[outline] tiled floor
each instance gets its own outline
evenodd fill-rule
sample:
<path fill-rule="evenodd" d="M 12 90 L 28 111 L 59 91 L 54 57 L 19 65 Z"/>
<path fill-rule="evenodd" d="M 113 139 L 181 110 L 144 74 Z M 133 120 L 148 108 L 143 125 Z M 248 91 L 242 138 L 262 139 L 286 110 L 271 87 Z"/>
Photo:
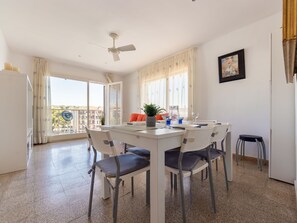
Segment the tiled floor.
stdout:
<path fill-rule="evenodd" d="M 88 197 L 89 193 L 90 177 L 87 173 L 93 155 L 86 150 L 87 144 L 86 139 L 66 142 L 55 143 L 34 147 L 29 165 L 27 170 L 4 175 L 0 175 L 0 223 L 29 222 L 36 222 L 40 223 L 53 222 L 61 223 L 66 222 L 76 223 L 95 222 L 111 222 L 111 199 L 105 201 L 100 198 L 101 184 L 98 176 L 95 184 L 93 212 L 91 220 L 87 219 Z M 218 172 L 214 174 L 217 208 L 217 213 L 212 215 L 211 208 L 209 186 L 208 181 L 200 182 L 200 175 L 194 176 L 192 184 L 192 199 L 190 199 L 189 178 L 186 182 L 186 194 L 187 216 L 188 222 L 270 222 L 292 222 L 297 223 L 297 213 L 294 186 L 268 179 L 267 166 L 261 173 L 257 168 L 255 163 L 246 161 L 238 166 L 234 165 L 234 180 L 230 185 L 230 191 L 226 192 L 221 163 Z M 136 177 L 135 196 L 131 197 L 129 181 L 125 183 L 120 192 L 118 223 L 142 223 L 149 222 L 150 215 L 149 210 L 145 203 L 145 186 L 144 175 Z M 166 202 L 166 222 L 170 223 L 181 222 L 181 217 L 179 201 L 179 193 L 172 191 L 167 177 Z"/>

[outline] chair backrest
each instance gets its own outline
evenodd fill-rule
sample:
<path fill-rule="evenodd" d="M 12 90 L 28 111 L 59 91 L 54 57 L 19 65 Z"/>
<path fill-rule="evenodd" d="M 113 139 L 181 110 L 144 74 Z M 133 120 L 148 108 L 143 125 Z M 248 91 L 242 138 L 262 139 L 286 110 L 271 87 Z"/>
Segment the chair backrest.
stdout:
<path fill-rule="evenodd" d="M 180 152 L 181 151 L 182 152 L 197 151 L 205 148 L 211 145 L 211 139 L 214 129 L 213 127 L 206 127 L 204 128 L 190 128 L 186 129 L 183 139 L 183 141 Z"/>
<path fill-rule="evenodd" d="M 212 135 L 211 142 L 220 142 L 224 140 L 226 136 L 230 125 L 227 123 L 223 123 L 225 124 L 217 125 L 214 127 L 214 131 Z"/>
<path fill-rule="evenodd" d="M 117 155 L 110 133 L 108 130 L 90 130 L 90 129 L 88 130 L 91 138 L 92 144 L 93 147 L 98 151 L 104 154 L 115 156 Z"/>
<path fill-rule="evenodd" d="M 89 142 L 90 147 L 93 143 L 92 142 L 92 141 L 89 130 L 85 125 L 86 135 L 87 133 L 87 138 Z"/>

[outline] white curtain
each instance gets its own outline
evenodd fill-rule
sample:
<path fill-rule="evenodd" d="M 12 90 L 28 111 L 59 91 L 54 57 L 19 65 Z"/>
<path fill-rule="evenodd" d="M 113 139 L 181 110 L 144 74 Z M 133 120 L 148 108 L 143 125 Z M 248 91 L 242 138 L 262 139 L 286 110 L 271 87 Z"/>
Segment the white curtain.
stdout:
<path fill-rule="evenodd" d="M 193 108 L 193 77 L 195 65 L 195 58 L 196 48 L 191 48 L 146 66 L 138 71 L 140 88 L 140 97 L 141 107 L 145 103 L 153 103 L 165 108 L 168 110 L 169 106 L 179 106 L 180 115 L 187 118 L 187 117 L 191 116 Z"/>
<path fill-rule="evenodd" d="M 33 124 L 34 122 L 33 132 L 34 144 L 40 144 L 47 143 L 47 125 L 48 121 L 47 110 L 47 79 L 48 73 L 47 66 L 47 62 L 45 59 L 41 58 L 34 58 L 33 89 Z"/>

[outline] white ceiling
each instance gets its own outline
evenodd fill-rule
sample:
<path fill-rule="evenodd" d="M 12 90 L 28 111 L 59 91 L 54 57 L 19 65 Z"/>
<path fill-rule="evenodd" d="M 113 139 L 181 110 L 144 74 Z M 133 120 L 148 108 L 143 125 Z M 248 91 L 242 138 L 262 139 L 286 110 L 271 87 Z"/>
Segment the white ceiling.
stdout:
<path fill-rule="evenodd" d="M 125 74 L 132 72 L 149 63 L 178 51 L 194 45 L 197 45 L 280 11 L 282 6 L 282 0 L 198 0 L 194 2 L 188 0 L 66 0 L 0 0 L 0 26 L 10 48 L 32 56 L 39 56 L 66 63 L 87 67 L 101 71 Z M 121 61 L 115 63 L 106 49 L 89 44 L 90 42 L 109 47 L 113 44 L 108 34 L 114 31 L 120 35 L 116 46 L 131 44 L 135 44 L 137 51 L 120 53 Z"/>

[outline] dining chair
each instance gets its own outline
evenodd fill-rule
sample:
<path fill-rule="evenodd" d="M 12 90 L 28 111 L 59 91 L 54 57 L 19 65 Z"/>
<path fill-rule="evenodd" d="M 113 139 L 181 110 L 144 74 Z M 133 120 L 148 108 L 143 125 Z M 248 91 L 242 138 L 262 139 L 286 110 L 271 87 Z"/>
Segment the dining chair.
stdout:
<path fill-rule="evenodd" d="M 226 162 L 225 157 L 226 153 L 224 149 L 224 143 L 230 126 L 229 123 L 222 123 L 218 125 L 215 125 L 213 135 L 212 133 L 211 142 L 212 144 L 209 150 L 204 150 L 196 151 L 195 154 L 199 156 L 204 160 L 205 160 L 210 164 L 208 165 L 212 165 L 212 162 L 215 161 L 216 163 L 216 168 L 217 166 L 217 162 L 222 156 L 223 161 L 225 180 L 227 192 L 229 190 L 228 181 L 227 171 L 226 166 Z M 218 148 L 218 144 L 221 144 L 221 149 Z M 208 161 L 208 151 L 210 155 L 210 156 Z M 206 171 L 206 178 L 207 176 L 207 169 Z"/>
<path fill-rule="evenodd" d="M 117 154 L 114 143 L 108 130 L 88 130 L 91 138 L 91 147 L 94 152 L 94 161 L 92 167 L 89 172 L 89 174 L 92 172 L 90 193 L 89 202 L 88 217 L 91 217 L 93 194 L 94 187 L 95 173 L 96 167 L 100 169 L 101 174 L 102 174 L 109 184 L 113 192 L 113 204 L 112 213 L 113 223 L 117 222 L 118 199 L 119 195 L 119 186 L 121 181 L 133 177 L 146 171 L 147 175 L 150 168 L 150 162 L 136 155 L 130 154 Z M 97 161 L 96 162 L 97 152 L 109 155 L 110 157 Z M 147 181 L 146 185 L 147 193 L 147 200 L 149 197 L 149 184 Z"/>
<path fill-rule="evenodd" d="M 200 156 L 193 155 L 193 151 L 198 151 L 209 147 L 211 144 L 211 138 L 213 133 L 214 127 L 206 127 L 204 128 L 192 128 L 186 129 L 184 134 L 180 151 L 173 151 L 165 154 L 165 162 L 166 170 L 170 172 L 179 176 L 181 197 L 181 202 L 183 222 L 186 223 L 186 215 L 184 197 L 184 191 L 183 178 L 191 176 L 209 167 L 209 179 L 212 205 L 214 213 L 216 213 L 215 197 L 213 185 L 212 176 L 211 166 L 204 160 L 202 160 Z M 208 154 L 210 156 L 209 151 Z"/>
<path fill-rule="evenodd" d="M 124 153 L 131 153 L 139 156 L 147 160 L 150 160 L 150 151 L 146 149 L 129 145 L 126 142 L 124 145 Z M 133 197 L 134 195 L 134 177 L 131 177 L 131 191 Z M 124 181 L 122 181 L 122 185 L 124 185 Z M 148 172 L 147 177 L 149 176 L 149 173 Z M 148 178 L 147 181 L 149 180 Z"/>
<path fill-rule="evenodd" d="M 86 132 L 89 145 L 88 147 L 88 151 L 90 151 L 92 143 L 92 141 L 90 140 L 92 140 L 90 136 L 89 130 L 85 125 L 85 130 Z"/>

